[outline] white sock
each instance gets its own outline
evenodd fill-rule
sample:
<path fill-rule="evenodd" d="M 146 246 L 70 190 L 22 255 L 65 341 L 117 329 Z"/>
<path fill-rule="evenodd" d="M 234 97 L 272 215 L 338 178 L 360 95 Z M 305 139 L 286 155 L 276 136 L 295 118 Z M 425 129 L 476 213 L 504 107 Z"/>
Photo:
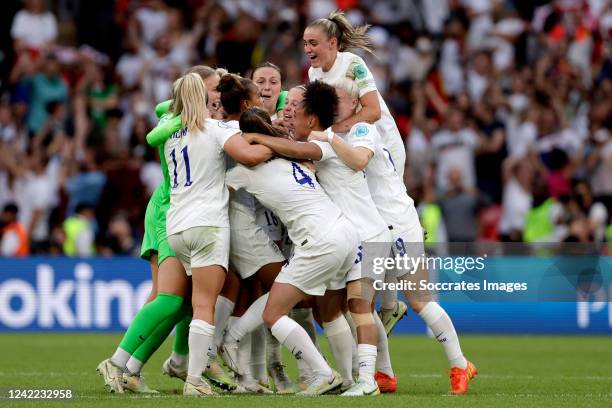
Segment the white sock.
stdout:
<path fill-rule="evenodd" d="M 171 356 L 171 360 L 174 366 L 178 368 L 186 369 L 188 364 L 188 355 L 184 355 L 178 354 L 174 351 L 172 351 Z"/>
<path fill-rule="evenodd" d="M 313 375 L 313 372 L 309 365 L 302 359 L 297 359 L 296 362 L 300 380 L 304 379 L 309 378 Z"/>
<path fill-rule="evenodd" d="M 255 302 L 254 301 L 243 315 L 229 326 L 228 333 L 233 340 L 240 341 L 245 335 L 254 331 L 259 326 L 263 325 L 263 312 L 269 295 L 268 293 L 258 298 Z"/>
<path fill-rule="evenodd" d="M 266 345 L 267 341 L 266 336 L 267 329 L 263 324 L 251 332 L 251 350 L 250 361 L 254 378 L 264 384 L 268 382 L 268 376 L 266 368 L 266 352 L 267 350 Z"/>
<path fill-rule="evenodd" d="M 396 290 L 384 289 L 381 292 L 381 308 L 389 310 L 394 309 L 397 303 L 397 298 L 398 294 Z M 385 279 L 385 283 L 395 283 L 397 280 L 393 277 L 390 276 L 390 274 L 386 274 Z"/>
<path fill-rule="evenodd" d="M 269 329 L 262 325 L 265 334 L 266 340 L 266 347 L 267 365 L 270 367 L 276 364 L 282 364 L 281 345 L 275 337 L 271 333 Z"/>
<path fill-rule="evenodd" d="M 209 357 L 208 353 L 209 353 L 216 327 L 203 320 L 196 320 L 191 321 L 190 326 L 188 342 L 190 352 L 189 355 L 188 376 L 194 379 L 200 379 L 208 361 Z"/>
<path fill-rule="evenodd" d="M 287 316 L 282 316 L 271 328 L 272 333 L 280 343 L 286 346 L 297 359 L 304 359 L 310 367 L 317 375 L 328 376 L 332 376 L 332 370 L 316 348 L 304 329 L 294 321 Z"/>
<path fill-rule="evenodd" d="M 211 348 L 211 355 L 216 356 L 218 347 L 221 345 L 226 328 L 227 328 L 229 319 L 235 307 L 235 303 L 223 296 L 218 296 L 216 301 L 214 318 L 216 330 L 214 336 Z"/>
<path fill-rule="evenodd" d="M 383 324 L 377 312 L 372 313 L 376 327 L 378 336 L 377 353 L 376 366 L 376 370 L 382 372 L 390 377 L 394 377 L 394 373 L 392 369 L 390 356 L 389 351 L 387 334 Z"/>
<path fill-rule="evenodd" d="M 353 381 L 352 373 L 353 345 L 355 341 L 351 333 L 350 327 L 343 314 L 340 317 L 331 322 L 324 322 L 323 325 L 324 331 L 330 345 L 330 347 L 336 361 L 336 365 L 345 383 L 349 383 Z"/>
<path fill-rule="evenodd" d="M 128 352 L 118 347 L 113 355 L 110 360 L 114 365 L 123 369 L 125 369 L 127 363 L 131 356 Z"/>
<path fill-rule="evenodd" d="M 294 308 L 290 313 L 290 317 L 300 325 L 308 334 L 316 348 L 319 349 L 318 342 L 312 309 L 313 308 Z M 308 378 L 312 376 L 313 372 L 309 365 L 302 359 L 296 360 L 300 379 Z"/>
<path fill-rule="evenodd" d="M 344 316 L 351 330 L 351 332 L 354 341 L 352 343 L 353 348 L 352 353 L 352 372 L 355 373 L 359 372 L 360 362 L 359 355 L 357 345 L 358 340 L 356 327 L 350 312 L 346 312 Z"/>
<path fill-rule="evenodd" d="M 244 370 L 243 374 L 241 379 L 245 381 L 253 381 L 254 379 L 251 363 L 252 339 L 252 333 L 249 333 L 242 337 L 238 345 L 237 357 L 239 366 Z"/>
<path fill-rule="evenodd" d="M 372 345 L 368 344 L 359 344 L 358 346 L 359 362 L 360 360 L 359 369 L 359 381 L 363 381 L 373 385 L 375 381 L 374 376 L 376 367 L 377 353 L 377 346 Z"/>
<path fill-rule="evenodd" d="M 140 373 L 144 364 L 144 363 L 140 361 L 136 358 L 132 355 L 126 364 L 126 368 L 128 372 L 134 375 L 140 375 Z"/>
<path fill-rule="evenodd" d="M 450 318 L 443 308 L 435 302 L 428 302 L 418 315 L 425 321 L 435 337 L 442 346 L 447 356 L 451 367 L 458 367 L 462 369 L 467 368 L 467 361 L 463 355 L 459 342 L 457 334 Z"/>

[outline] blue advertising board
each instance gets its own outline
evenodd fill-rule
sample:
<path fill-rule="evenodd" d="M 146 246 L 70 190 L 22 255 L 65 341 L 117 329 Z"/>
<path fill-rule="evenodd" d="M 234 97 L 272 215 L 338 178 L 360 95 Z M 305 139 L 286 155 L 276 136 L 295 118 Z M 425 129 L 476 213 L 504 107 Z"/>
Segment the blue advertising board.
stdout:
<path fill-rule="evenodd" d="M 149 264 L 137 258 L 98 258 L 84 259 L 32 257 L 23 259 L 11 258 L 0 258 L 0 331 L 124 331 L 148 296 L 151 286 Z M 445 296 L 440 294 L 443 306 L 452 318 L 459 333 L 493 333 L 612 334 L 612 286 L 604 286 L 586 301 L 541 302 L 521 302 L 445 301 Z M 426 329 L 421 320 L 412 312 L 395 327 L 395 333 L 423 333 Z"/>

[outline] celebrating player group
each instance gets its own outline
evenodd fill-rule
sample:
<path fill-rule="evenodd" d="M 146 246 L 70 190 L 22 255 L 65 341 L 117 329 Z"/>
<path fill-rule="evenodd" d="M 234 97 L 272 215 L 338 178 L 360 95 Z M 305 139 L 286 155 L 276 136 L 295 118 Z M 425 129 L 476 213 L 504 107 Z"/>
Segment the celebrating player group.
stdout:
<path fill-rule="evenodd" d="M 208 396 L 221 392 L 320 395 L 336 391 L 344 396 L 370 396 L 396 392 L 398 379 L 392 368 L 387 336 L 408 308 L 393 291 L 383 291 L 380 317 L 374 310 L 376 292 L 373 286 L 372 258 L 423 254 L 423 231 L 412 199 L 408 195 L 402 179 L 406 156 L 400 133 L 362 58 L 346 50 L 356 48 L 371 52 L 365 26 L 353 27 L 341 12 L 312 22 L 303 33 L 303 48 L 310 61 L 309 84 L 282 91 L 282 73 L 276 65 L 267 62 L 254 68 L 250 79 L 205 66 L 194 66 L 173 84 L 172 99 L 156 106 L 160 124 L 147 135 L 147 143 L 159 149 L 164 179 L 149 201 L 145 217 L 145 234 L 140 255 L 151 263 L 153 287 L 147 303 L 138 313 L 112 356 L 96 368 L 111 392 L 158 393 L 145 384 L 140 372 L 153 353 L 175 328 L 172 354 L 163 364 L 163 373 L 184 381 L 183 395 Z M 447 313 L 426 294 L 406 293 L 410 308 L 422 318 L 444 350 L 449 361 L 451 394 L 465 394 L 477 368 L 463 356 L 456 331 Z M 296 357 L 300 378 L 289 379 L 281 359 L 281 344 Z M 335 359 L 334 370 L 319 350 L 315 324 L 321 325 Z M 408 279 L 404 271 L 386 271 L 386 282 Z"/>

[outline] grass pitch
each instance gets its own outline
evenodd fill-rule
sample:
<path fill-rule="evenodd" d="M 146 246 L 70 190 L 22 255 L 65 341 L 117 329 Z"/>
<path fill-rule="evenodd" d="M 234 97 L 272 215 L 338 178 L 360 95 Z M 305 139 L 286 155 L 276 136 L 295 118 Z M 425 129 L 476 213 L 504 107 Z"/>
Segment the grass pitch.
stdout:
<path fill-rule="evenodd" d="M 135 394 L 113 395 L 104 390 L 102 379 L 94 370 L 97 364 L 112 353 L 121 338 L 117 334 L 1 334 L 0 339 L 0 389 L 5 396 L 8 388 L 71 388 L 77 397 L 70 401 L 18 401 L 0 400 L 0 406 L 60 406 L 65 403 L 72 407 L 125 407 L 138 406 L 161 407 L 177 406 L 186 407 L 218 407 L 281 408 L 313 406 L 318 408 L 365 407 L 371 408 L 373 404 L 386 407 L 507 407 L 526 406 L 541 407 L 612 406 L 612 337 L 482 336 L 461 336 L 464 354 L 477 365 L 480 374 L 471 382 L 469 394 L 464 396 L 447 396 L 449 385 L 447 364 L 443 351 L 436 341 L 425 336 L 405 336 L 393 335 L 390 340 L 394 369 L 399 379 L 398 394 L 364 398 L 349 398 L 334 396 L 311 398 L 276 396 L 224 396 L 202 399 L 181 397 L 182 381 L 161 376 L 161 364 L 169 354 L 171 342 L 167 341 L 146 366 L 144 372 L 148 385 L 162 392 L 162 396 L 144 397 Z M 286 353 L 285 357 L 290 375 L 295 376 L 296 371 L 292 356 Z M 322 337 L 324 350 L 329 355 L 325 342 Z"/>

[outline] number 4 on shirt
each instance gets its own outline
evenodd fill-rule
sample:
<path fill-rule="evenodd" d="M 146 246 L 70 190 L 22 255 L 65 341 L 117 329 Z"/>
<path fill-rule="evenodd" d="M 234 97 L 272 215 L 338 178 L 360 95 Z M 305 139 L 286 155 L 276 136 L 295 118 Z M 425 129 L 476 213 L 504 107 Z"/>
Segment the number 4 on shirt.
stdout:
<path fill-rule="evenodd" d="M 193 183 L 191 179 L 190 170 L 190 165 L 188 153 L 188 146 L 185 146 L 181 151 L 185 165 L 186 175 L 186 180 L 184 186 L 187 187 L 191 186 Z M 177 168 L 178 166 L 176 158 L 176 152 L 173 148 L 170 154 L 174 168 L 173 171 L 173 183 L 172 188 L 178 187 L 178 179 Z"/>

